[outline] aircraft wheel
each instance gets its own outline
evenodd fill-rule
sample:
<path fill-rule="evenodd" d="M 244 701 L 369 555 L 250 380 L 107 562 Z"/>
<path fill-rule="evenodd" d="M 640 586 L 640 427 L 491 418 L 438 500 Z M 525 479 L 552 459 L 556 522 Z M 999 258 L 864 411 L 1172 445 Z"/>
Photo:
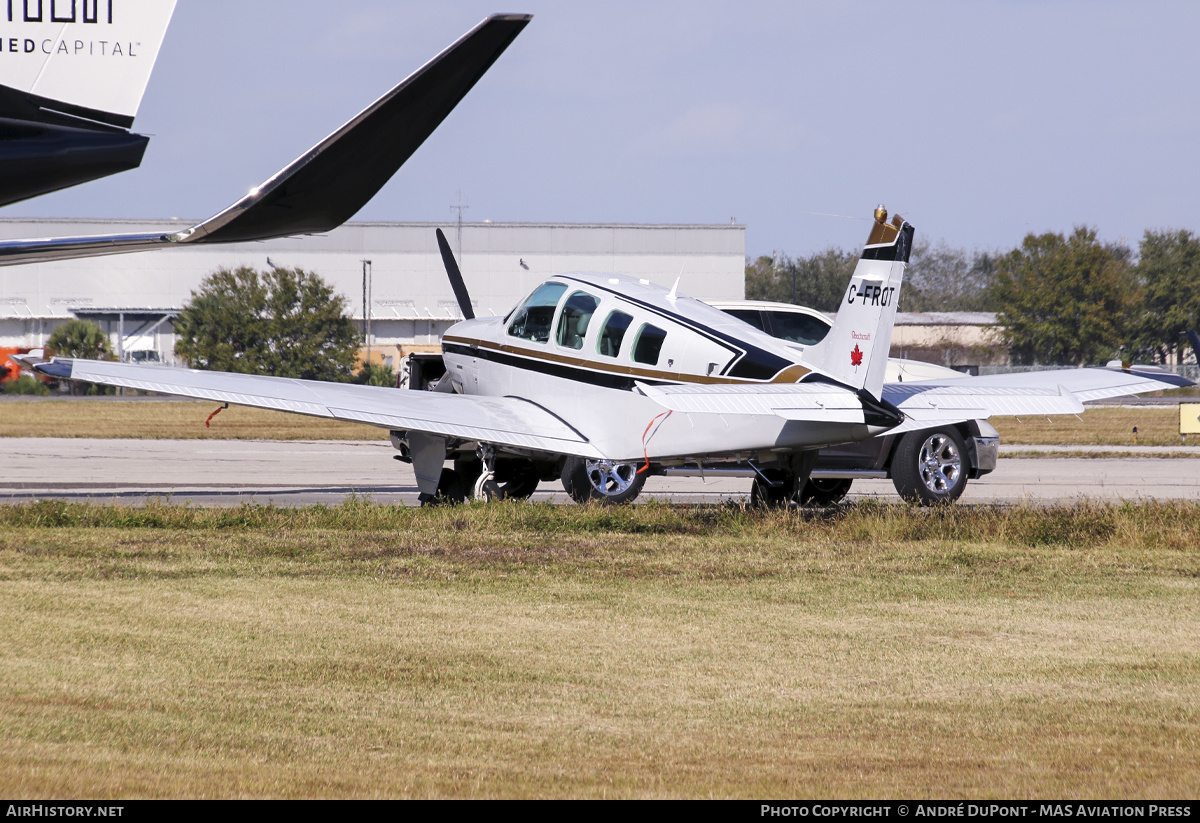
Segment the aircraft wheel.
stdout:
<path fill-rule="evenodd" d="M 540 481 L 539 473 L 533 462 L 521 460 L 509 460 L 497 467 L 497 480 L 504 499 L 527 499 L 537 490 Z"/>
<path fill-rule="evenodd" d="M 800 492 L 798 499 L 801 506 L 832 506 L 844 499 L 851 487 L 852 479 L 819 479 L 809 478 Z"/>
<path fill-rule="evenodd" d="M 459 505 L 465 502 L 467 497 L 467 486 L 462 476 L 455 470 L 446 468 L 442 470 L 436 494 L 431 497 L 423 493 L 418 497 L 422 506 L 445 505 Z"/>
<path fill-rule="evenodd" d="M 482 461 L 477 457 L 472 455 L 468 457 L 459 457 L 454 460 L 453 466 L 455 471 L 458 472 L 463 479 L 464 484 L 469 487 L 474 485 L 483 470 Z"/>
<path fill-rule="evenodd" d="M 482 462 L 477 458 L 455 460 L 455 469 L 463 477 L 464 485 L 473 488 L 473 498 L 478 500 L 515 499 L 528 499 L 536 490 L 540 482 L 540 476 L 535 466 L 531 461 L 516 459 L 507 459 L 498 462 L 494 477 L 481 483 L 483 471 Z"/>
<path fill-rule="evenodd" d="M 562 472 L 562 480 L 565 489 L 575 502 L 582 504 L 592 500 L 607 504 L 617 504 L 630 502 L 638 496 L 645 482 L 645 474 L 637 474 L 638 464 L 568 457 Z"/>
<path fill-rule="evenodd" d="M 903 436 L 892 458 L 892 470 L 893 482 L 900 496 L 908 502 L 926 506 L 951 503 L 961 496 L 967 482 L 966 446 L 956 428 L 946 428 L 907 433 Z"/>
<path fill-rule="evenodd" d="M 795 478 L 788 473 L 778 469 L 766 469 L 761 471 L 766 478 L 755 476 L 752 487 L 750 500 L 752 508 L 767 509 L 786 508 L 793 500 L 795 493 Z"/>

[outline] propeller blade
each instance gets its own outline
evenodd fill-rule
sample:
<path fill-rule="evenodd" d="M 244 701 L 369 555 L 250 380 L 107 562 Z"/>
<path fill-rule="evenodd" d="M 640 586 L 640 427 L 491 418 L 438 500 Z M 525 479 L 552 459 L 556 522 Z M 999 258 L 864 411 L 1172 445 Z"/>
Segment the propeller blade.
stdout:
<path fill-rule="evenodd" d="M 475 316 L 466 286 L 452 251 L 444 234 L 440 228 L 436 230 L 437 240 L 445 268 L 461 312 L 466 319 L 474 319 Z"/>

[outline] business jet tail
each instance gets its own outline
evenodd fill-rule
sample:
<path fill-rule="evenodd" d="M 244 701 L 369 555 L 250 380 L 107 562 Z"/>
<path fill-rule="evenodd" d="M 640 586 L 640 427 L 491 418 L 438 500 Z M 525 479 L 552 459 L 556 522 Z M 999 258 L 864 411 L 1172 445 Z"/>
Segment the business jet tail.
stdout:
<path fill-rule="evenodd" d="M 8 3 L 6 12 L 0 7 L 0 181 L 0 206 L 138 167 L 149 139 L 130 131 L 175 6 L 175 0 L 85 0 L 81 2 Z"/>

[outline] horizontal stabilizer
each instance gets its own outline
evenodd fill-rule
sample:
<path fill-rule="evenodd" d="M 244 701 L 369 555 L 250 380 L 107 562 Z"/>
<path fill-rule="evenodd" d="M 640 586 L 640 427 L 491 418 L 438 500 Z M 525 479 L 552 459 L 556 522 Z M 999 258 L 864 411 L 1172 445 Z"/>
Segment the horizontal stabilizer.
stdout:
<path fill-rule="evenodd" d="M 1176 375 L 1155 368 L 1129 369 L 1107 368 L 1068 369 L 959 378 L 947 381 L 927 381 L 886 384 L 883 389 L 883 399 L 897 406 L 908 419 L 895 432 L 925 428 L 934 425 L 1002 415 L 1033 415 L 1078 414 L 1084 411 L 1083 402 L 1161 390 L 1195 384 Z"/>
<path fill-rule="evenodd" d="M 750 415 L 771 415 L 789 420 L 829 423 L 856 423 L 887 429 L 899 424 L 902 418 L 898 411 L 888 403 L 879 401 L 861 390 L 853 390 L 822 382 L 763 384 L 702 384 L 650 385 L 637 382 L 638 391 L 669 410 L 693 414 Z"/>
<path fill-rule="evenodd" d="M 773 415 L 788 419 L 809 419 L 833 422 L 863 422 L 863 407 L 855 393 L 826 384 L 766 384 L 698 385 L 692 384 L 653 386 L 638 382 L 637 387 L 640 392 L 664 407 L 679 412 L 697 414 L 720 414 Z"/>

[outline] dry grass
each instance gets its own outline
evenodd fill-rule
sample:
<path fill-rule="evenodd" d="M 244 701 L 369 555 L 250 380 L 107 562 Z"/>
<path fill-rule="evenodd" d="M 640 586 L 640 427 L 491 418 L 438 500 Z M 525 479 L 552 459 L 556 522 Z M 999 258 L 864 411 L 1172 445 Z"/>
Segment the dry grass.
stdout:
<path fill-rule="evenodd" d="M 198 510 L 181 507 L 113 508 L 51 502 L 0 508 L 0 793 L 8 797 L 252 796 L 1189 797 L 1195 795 L 1200 718 L 1200 504 L 924 509 L 866 504 L 818 515 L 656 505 L 611 510 L 510 504 L 439 510 L 396 509 L 355 501 L 339 508 Z"/>
<path fill-rule="evenodd" d="M 233 406 L 223 410 L 205 428 L 205 421 L 221 404 L 212 402 L 142 399 L 120 400 L 70 400 L 14 399 L 0 402 L 0 437 L 42 437 L 152 439 L 255 439 L 278 440 L 378 440 L 387 438 L 387 432 L 375 427 L 252 408 Z"/>
<path fill-rule="evenodd" d="M 993 417 L 988 421 L 999 430 L 1002 443 L 1010 444 L 1097 445 L 1124 446 L 1135 445 L 1132 429 L 1138 427 L 1137 445 L 1180 446 L 1178 407 L 1146 406 L 1141 407 L 1101 407 L 1089 409 L 1079 417 L 1061 415 L 1050 417 Z"/>

